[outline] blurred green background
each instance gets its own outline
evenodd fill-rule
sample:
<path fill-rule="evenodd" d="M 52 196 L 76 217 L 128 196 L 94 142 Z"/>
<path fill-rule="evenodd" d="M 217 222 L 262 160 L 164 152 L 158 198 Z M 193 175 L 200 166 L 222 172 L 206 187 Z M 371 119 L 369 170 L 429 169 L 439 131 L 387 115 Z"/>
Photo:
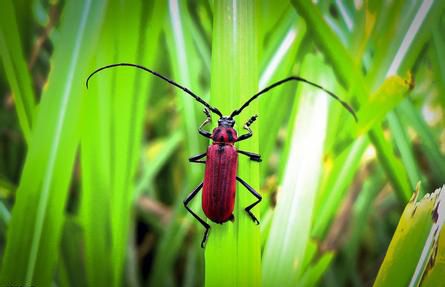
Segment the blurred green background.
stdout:
<path fill-rule="evenodd" d="M 444 1 L 320 1 L 300 0 L 288 1 L 126 0 L 66 0 L 0 0 L 0 286 L 325 286 L 372 286 L 401 214 L 420 180 L 422 196 L 445 183 L 445 28 Z M 253 210 L 262 223 L 256 227 L 242 210 L 255 199 L 238 185 L 234 223 L 213 225 L 205 251 L 200 246 L 203 229 L 183 207 L 183 200 L 203 178 L 204 166 L 188 163 L 188 157 L 204 152 L 209 143 L 196 130 L 205 117 L 201 106 L 188 95 L 149 74 L 126 67 L 101 72 L 91 79 L 88 91 L 84 81 L 97 67 L 120 62 L 142 64 L 189 88 L 228 115 L 259 89 L 291 75 L 300 75 L 334 92 L 357 111 L 358 124 L 339 103 L 318 89 L 300 84 L 287 84 L 261 97 L 236 119 L 239 135 L 246 120 L 257 112 L 258 120 L 253 124 L 254 136 L 240 148 L 262 154 L 263 162 L 259 164 L 240 158 L 239 175 L 260 192 L 264 200 Z M 203 217 L 199 195 L 190 206 Z M 218 121 L 213 116 L 212 129 Z"/>

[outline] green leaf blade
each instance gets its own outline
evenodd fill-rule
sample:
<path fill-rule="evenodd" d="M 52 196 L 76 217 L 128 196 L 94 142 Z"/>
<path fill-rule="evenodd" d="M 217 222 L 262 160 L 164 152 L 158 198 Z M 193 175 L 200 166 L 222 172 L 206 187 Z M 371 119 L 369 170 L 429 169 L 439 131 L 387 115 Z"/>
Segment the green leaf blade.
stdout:
<path fill-rule="evenodd" d="M 238 107 L 257 91 L 257 52 L 256 45 L 257 41 L 256 20 L 255 13 L 256 9 L 255 2 L 241 0 L 232 2 L 224 1 L 218 1 L 214 3 L 214 17 L 213 46 L 212 53 L 211 104 L 219 108 L 223 114 L 227 115 Z M 255 201 L 254 197 L 249 193 L 243 185 L 237 183 L 237 192 L 235 203 L 234 222 L 228 222 L 223 225 L 211 224 L 211 230 L 205 253 L 206 286 L 216 286 L 224 282 L 231 286 L 261 286 L 260 245 L 259 229 L 247 214 L 244 209 Z M 255 162 L 248 161 L 247 157 L 239 156 L 238 176 L 244 180 L 256 190 L 259 190 L 259 168 Z M 257 113 L 258 102 L 254 102 L 236 118 L 238 134 L 243 134 L 245 130 L 239 129 L 253 115 Z M 252 128 L 254 136 L 246 141 L 239 144 L 239 149 L 258 153 L 258 123 L 253 123 Z M 253 208 L 253 212 L 259 219 L 257 208 Z"/>
<path fill-rule="evenodd" d="M 79 138 L 78 119 L 82 92 L 84 88 L 83 81 L 87 73 L 86 64 L 91 54 L 97 29 L 94 29 L 100 21 L 105 1 L 80 1 L 69 3 L 66 8 L 66 12 L 62 18 L 64 23 L 60 28 L 65 36 L 59 39 L 61 44 L 55 52 L 52 71 L 49 77 L 48 86 L 43 95 L 39 114 L 32 134 L 30 147 L 18 190 L 16 203 L 12 216 L 7 245 L 0 276 L 0 284 L 39 285 L 45 286 L 50 285 L 64 218 L 64 208 Z M 69 53 L 68 61 L 65 53 Z"/>
<path fill-rule="evenodd" d="M 17 24 L 16 13 L 12 1 L 6 0 L 2 2 L 2 9 L 0 9 L 0 64 L 3 64 L 13 95 L 16 106 L 16 110 L 18 117 L 25 139 L 29 143 L 32 125 L 36 108 L 35 97 L 30 73 L 27 66 L 22 44 L 19 35 L 19 29 Z"/>

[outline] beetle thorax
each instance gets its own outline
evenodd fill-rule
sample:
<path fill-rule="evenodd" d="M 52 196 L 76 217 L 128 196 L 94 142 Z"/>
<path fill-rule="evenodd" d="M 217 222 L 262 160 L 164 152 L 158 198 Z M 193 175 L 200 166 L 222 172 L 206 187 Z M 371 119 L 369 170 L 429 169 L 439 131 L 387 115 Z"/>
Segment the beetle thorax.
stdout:
<path fill-rule="evenodd" d="M 214 143 L 232 143 L 236 142 L 237 138 L 237 134 L 234 128 L 225 126 L 219 126 L 213 130 L 212 137 Z"/>

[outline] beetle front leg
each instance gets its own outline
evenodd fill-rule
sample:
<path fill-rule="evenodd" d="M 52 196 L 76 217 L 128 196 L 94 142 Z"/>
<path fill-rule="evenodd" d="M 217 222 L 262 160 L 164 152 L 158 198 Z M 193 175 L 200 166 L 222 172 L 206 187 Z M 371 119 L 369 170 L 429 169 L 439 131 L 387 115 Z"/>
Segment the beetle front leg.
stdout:
<path fill-rule="evenodd" d="M 262 161 L 261 156 L 262 155 L 250 152 L 239 150 L 237 150 L 237 152 L 247 156 L 253 161 L 260 162 Z"/>
<path fill-rule="evenodd" d="M 202 158 L 206 156 L 207 154 L 207 152 L 204 152 L 204 153 L 193 156 L 189 158 L 190 163 L 191 162 L 198 163 L 204 163 L 205 165 L 206 161 L 204 160 L 199 160 Z"/>
<path fill-rule="evenodd" d="M 207 117 L 205 121 L 199 126 L 198 130 L 200 134 L 207 138 L 211 139 L 212 134 L 208 131 L 204 130 L 203 127 L 211 122 L 211 118 L 209 110 L 206 107 L 203 112 L 204 112 Z"/>
<path fill-rule="evenodd" d="M 208 234 L 210 229 L 210 225 L 208 224 L 201 218 L 188 207 L 189 202 L 195 197 L 197 193 L 201 190 L 203 186 L 203 182 L 201 182 L 186 198 L 183 202 L 186 209 L 202 224 L 205 228 L 206 229 L 201 243 L 201 247 L 204 248 L 205 244 L 206 240 L 207 242 Z"/>
<path fill-rule="evenodd" d="M 259 225 L 259 221 L 251 211 L 251 209 L 259 203 L 262 199 L 261 195 L 255 191 L 252 187 L 243 180 L 237 176 L 236 179 L 251 193 L 257 198 L 257 201 L 256 201 L 250 205 L 245 208 L 246 211 L 254 222 Z"/>
<path fill-rule="evenodd" d="M 237 142 L 250 138 L 253 134 L 251 128 L 250 130 L 250 125 L 256 120 L 258 116 L 256 115 L 254 115 L 247 121 L 243 128 L 247 130 L 249 132 L 246 134 L 244 134 L 238 137 Z"/>

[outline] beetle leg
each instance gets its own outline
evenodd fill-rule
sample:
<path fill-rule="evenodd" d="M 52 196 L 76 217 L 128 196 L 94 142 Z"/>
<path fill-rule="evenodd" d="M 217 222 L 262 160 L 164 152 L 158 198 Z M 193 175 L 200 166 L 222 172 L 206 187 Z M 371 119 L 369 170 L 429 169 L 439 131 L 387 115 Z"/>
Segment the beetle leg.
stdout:
<path fill-rule="evenodd" d="M 204 112 L 207 117 L 205 121 L 199 126 L 198 130 L 200 134 L 207 138 L 211 139 L 212 134 L 208 131 L 204 130 L 203 127 L 211 122 L 211 118 L 209 110 L 206 108 L 205 107 Z"/>
<path fill-rule="evenodd" d="M 205 151 L 204 153 L 193 156 L 189 158 L 190 163 L 191 162 L 200 163 L 206 163 L 206 161 L 204 160 L 199 160 L 208 154 Z"/>
<path fill-rule="evenodd" d="M 201 182 L 186 198 L 183 202 L 185 207 L 206 229 L 201 243 L 201 247 L 204 248 L 206 240 L 207 240 L 209 231 L 210 229 L 210 225 L 206 223 L 206 222 L 190 209 L 188 205 L 189 203 L 203 187 L 203 182 Z"/>
<path fill-rule="evenodd" d="M 237 142 L 250 138 L 253 134 L 251 128 L 250 130 L 250 125 L 255 121 L 258 116 L 256 115 L 254 115 L 247 121 L 243 128 L 247 130 L 249 132 L 246 134 L 244 134 L 239 137 L 238 136 Z"/>
<path fill-rule="evenodd" d="M 257 199 L 258 200 L 245 208 L 246 211 L 254 222 L 259 225 L 259 221 L 251 211 L 251 209 L 259 203 L 262 199 L 261 195 L 255 191 L 252 187 L 243 180 L 237 176 L 236 178 L 243 186 L 247 188 L 248 191 L 254 195 Z"/>
<path fill-rule="evenodd" d="M 239 150 L 237 150 L 237 152 L 247 156 L 253 161 L 260 162 L 262 161 L 261 156 L 262 155 L 250 152 Z"/>

